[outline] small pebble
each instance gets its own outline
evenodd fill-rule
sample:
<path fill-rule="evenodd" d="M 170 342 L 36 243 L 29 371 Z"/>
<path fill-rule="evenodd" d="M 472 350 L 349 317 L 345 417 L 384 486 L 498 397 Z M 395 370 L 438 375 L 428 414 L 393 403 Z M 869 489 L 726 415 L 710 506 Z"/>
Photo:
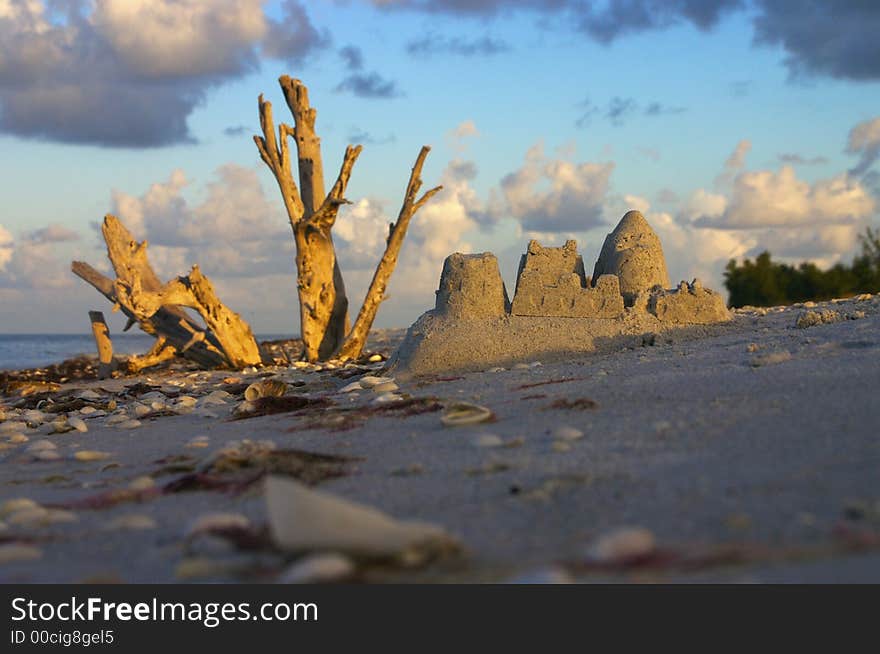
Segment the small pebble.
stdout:
<path fill-rule="evenodd" d="M 123 429 L 134 429 L 140 427 L 142 423 L 138 420 L 131 419 L 118 424 L 118 428 Z"/>
<path fill-rule="evenodd" d="M 0 518 L 4 518 L 13 513 L 27 509 L 37 508 L 40 504 L 29 498 L 12 498 L 0 504 Z"/>
<path fill-rule="evenodd" d="M 54 450 L 58 447 L 54 443 L 48 440 L 42 439 L 37 441 L 36 441 L 30 445 L 25 449 L 26 452 L 33 453 L 49 450 Z"/>
<path fill-rule="evenodd" d="M 584 436 L 583 432 L 575 428 L 568 426 L 561 426 L 553 431 L 553 437 L 559 440 L 566 441 L 572 441 L 580 439 Z"/>
<path fill-rule="evenodd" d="M 399 386 L 393 382 L 384 382 L 386 383 L 377 384 L 372 387 L 373 391 L 378 394 L 380 393 L 393 392 L 399 390 Z"/>
<path fill-rule="evenodd" d="M 207 513 L 195 519 L 195 520 L 187 530 L 186 536 L 191 537 L 201 532 L 218 530 L 232 528 L 246 528 L 250 526 L 250 521 L 245 515 L 234 513 Z"/>
<path fill-rule="evenodd" d="M 57 451 L 53 450 L 43 450 L 37 452 L 33 454 L 34 459 L 42 461 L 55 461 L 60 459 L 61 455 Z"/>
<path fill-rule="evenodd" d="M 13 433 L 7 437 L 7 442 L 16 444 L 23 443 L 30 441 L 28 437 L 21 433 Z"/>
<path fill-rule="evenodd" d="M 138 417 L 142 417 L 150 413 L 152 410 L 150 407 L 142 404 L 137 404 L 134 408 L 134 414 Z"/>

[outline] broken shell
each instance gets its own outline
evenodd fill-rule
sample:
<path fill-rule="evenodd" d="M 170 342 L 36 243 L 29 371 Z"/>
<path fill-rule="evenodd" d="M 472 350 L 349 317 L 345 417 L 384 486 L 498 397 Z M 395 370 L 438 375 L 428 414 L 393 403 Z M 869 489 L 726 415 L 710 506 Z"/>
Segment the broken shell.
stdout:
<path fill-rule="evenodd" d="M 88 431 L 88 428 L 86 424 L 81 418 L 75 417 L 68 417 L 67 423 L 76 430 L 84 433 Z"/>
<path fill-rule="evenodd" d="M 639 527 L 624 527 L 610 532 L 600 537 L 590 549 L 588 553 L 588 558 L 601 563 L 626 563 L 649 555 L 657 548 L 654 534 L 647 529 Z"/>
<path fill-rule="evenodd" d="M 441 422 L 447 426 L 460 426 L 474 424 L 490 421 L 494 418 L 493 412 L 489 408 L 474 404 L 460 402 L 450 405 L 441 417 Z"/>
<path fill-rule="evenodd" d="M 254 401 L 262 397 L 281 397 L 287 392 L 287 385 L 284 381 L 268 379 L 256 382 L 247 387 L 244 393 L 245 400 L 250 401 Z"/>
<path fill-rule="evenodd" d="M 553 431 L 552 435 L 557 439 L 564 441 L 573 441 L 581 438 L 585 435 L 581 430 L 568 426 L 562 426 Z"/>
<path fill-rule="evenodd" d="M 108 459 L 112 455 L 106 452 L 87 450 L 83 450 L 75 452 L 74 457 L 76 460 L 85 462 L 90 461 L 99 461 Z"/>
<path fill-rule="evenodd" d="M 332 553 L 316 554 L 301 558 L 284 571 L 278 579 L 278 583 L 291 584 L 322 583 L 338 582 L 352 576 L 355 571 L 355 566 L 351 559 L 340 554 Z"/>

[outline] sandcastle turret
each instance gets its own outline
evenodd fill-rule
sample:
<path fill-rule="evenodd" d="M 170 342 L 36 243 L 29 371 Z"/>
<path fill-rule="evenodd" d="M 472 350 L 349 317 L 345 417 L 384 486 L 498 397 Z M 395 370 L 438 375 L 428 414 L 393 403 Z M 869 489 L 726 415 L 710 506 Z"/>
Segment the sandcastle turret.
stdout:
<path fill-rule="evenodd" d="M 626 213 L 615 229 L 607 235 L 599 257 L 595 265 L 593 276 L 594 283 L 601 275 L 610 274 L 618 277 L 621 292 L 629 306 L 639 292 L 648 291 L 657 286 L 665 289 L 670 287 L 669 277 L 660 239 L 639 211 L 632 210 Z"/>
<path fill-rule="evenodd" d="M 446 258 L 441 275 L 439 289 L 436 293 L 435 312 L 451 318 L 462 319 L 489 318 L 506 315 L 509 307 L 509 302 L 496 257 L 493 253 L 471 254 L 454 253 Z"/>

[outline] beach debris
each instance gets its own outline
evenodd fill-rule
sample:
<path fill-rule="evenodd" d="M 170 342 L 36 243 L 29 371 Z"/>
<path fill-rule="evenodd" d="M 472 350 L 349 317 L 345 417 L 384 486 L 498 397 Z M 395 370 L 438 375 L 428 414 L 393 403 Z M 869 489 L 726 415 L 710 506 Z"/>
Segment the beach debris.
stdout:
<path fill-rule="evenodd" d="M 286 383 L 280 380 L 266 379 L 254 383 L 248 386 L 244 392 L 244 397 L 246 401 L 253 402 L 260 398 L 269 397 L 282 397 L 287 391 L 288 387 Z"/>
<path fill-rule="evenodd" d="M 491 422 L 495 420 L 495 414 L 489 409 L 480 405 L 462 402 L 458 402 L 447 406 L 440 419 L 442 423 L 447 426 L 463 426 L 487 422 Z"/>
<path fill-rule="evenodd" d="M 0 565 L 11 563 L 36 560 L 41 558 L 43 553 L 42 550 L 34 546 L 15 543 L 5 543 L 0 545 Z"/>
<path fill-rule="evenodd" d="M 356 573 L 355 563 L 349 558 L 339 553 L 319 553 L 305 556 L 297 560 L 281 573 L 277 579 L 277 583 L 288 584 L 336 583 L 348 580 Z"/>
<path fill-rule="evenodd" d="M 652 531 L 642 527 L 620 527 L 600 536 L 590 547 L 587 552 L 587 560 L 596 563 L 616 565 L 628 565 L 651 556 L 656 550 L 656 539 Z"/>
<path fill-rule="evenodd" d="M 267 478 L 265 489 L 271 538 L 279 548 L 295 552 L 321 551 L 346 553 L 365 557 L 392 558 L 413 561 L 431 553 L 439 553 L 458 549 L 457 541 L 441 528 L 435 525 L 419 522 L 399 521 L 373 508 L 306 487 L 288 478 L 272 475 Z"/>
<path fill-rule="evenodd" d="M 802 329 L 824 324 L 830 324 L 841 321 L 845 318 L 838 311 L 830 309 L 822 309 L 820 310 L 808 310 L 800 313 L 797 317 L 795 326 Z"/>

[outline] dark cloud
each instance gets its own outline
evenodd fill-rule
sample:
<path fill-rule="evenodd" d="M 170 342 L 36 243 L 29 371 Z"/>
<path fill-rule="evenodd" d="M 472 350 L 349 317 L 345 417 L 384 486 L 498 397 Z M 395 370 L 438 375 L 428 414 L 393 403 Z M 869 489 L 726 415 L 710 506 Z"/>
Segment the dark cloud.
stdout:
<path fill-rule="evenodd" d="M 348 45 L 339 50 L 339 54 L 349 71 L 358 71 L 363 69 L 363 56 L 360 49 L 352 45 Z"/>
<path fill-rule="evenodd" d="M 243 125 L 239 125 L 235 126 L 229 126 L 223 130 L 223 135 L 231 137 L 239 137 L 244 135 L 249 132 L 251 128 Z"/>
<path fill-rule="evenodd" d="M 261 55 L 296 61 L 325 42 L 298 3 L 286 0 L 282 20 L 274 21 L 264 14 L 261 0 L 231 0 L 223 5 L 223 20 L 218 20 L 220 9 L 213 5 L 162 0 L 143 4 L 133 11 L 123 11 L 125 0 L 106 0 L 95 5 L 76 2 L 63 5 L 67 12 L 49 11 L 42 2 L 12 3 L 0 19 L 0 131 L 15 136 L 58 142 L 116 147 L 151 147 L 193 142 L 186 120 L 212 88 L 257 69 Z M 180 38 L 179 23 L 188 25 L 187 38 Z"/>
<path fill-rule="evenodd" d="M 687 109 L 683 107 L 673 106 L 666 106 L 658 102 L 652 102 L 644 108 L 644 115 L 649 116 L 674 115 L 683 113 L 687 111 Z"/>
<path fill-rule="evenodd" d="M 614 96 L 603 109 L 596 105 L 588 98 L 577 104 L 576 108 L 580 110 L 580 114 L 575 123 L 576 127 L 582 128 L 590 124 L 593 116 L 600 114 L 615 126 L 622 126 L 631 117 L 639 113 L 648 117 L 656 117 L 664 115 L 673 115 L 682 113 L 686 111 L 684 107 L 666 106 L 659 102 L 651 102 L 642 109 L 635 98 Z"/>
<path fill-rule="evenodd" d="M 54 243 L 74 241 L 81 239 L 81 235 L 77 232 L 59 224 L 51 224 L 46 227 L 29 232 L 23 236 L 25 239 L 34 243 Z"/>
<path fill-rule="evenodd" d="M 821 156 L 819 156 L 808 158 L 796 153 L 782 153 L 777 156 L 779 163 L 797 165 L 819 165 L 828 163 L 828 158 Z"/>
<path fill-rule="evenodd" d="M 390 99 L 402 95 L 395 82 L 384 78 L 376 72 L 350 74 L 335 87 L 335 92 L 349 92 L 358 97 L 370 99 Z"/>
<path fill-rule="evenodd" d="M 382 137 L 377 137 L 365 131 L 358 128 L 352 128 L 348 135 L 348 141 L 353 144 L 374 145 L 382 145 L 396 142 L 396 137 L 393 133 Z"/>
<path fill-rule="evenodd" d="M 756 42 L 760 44 L 780 45 L 787 54 L 785 62 L 793 76 L 820 75 L 856 80 L 880 80 L 880 39 L 876 38 L 880 30 L 880 4 L 874 0 L 836 0 L 832 2 L 817 0 L 756 0 L 760 10 L 754 20 Z"/>
<path fill-rule="evenodd" d="M 477 56 L 488 56 L 510 51 L 510 46 L 505 42 L 486 36 L 476 39 L 467 40 L 459 37 L 447 38 L 432 33 L 406 43 L 406 50 L 410 55 L 424 57 L 448 54 L 470 57 Z"/>
<path fill-rule="evenodd" d="M 624 35 L 656 29 L 666 28 L 681 22 L 689 22 L 703 31 L 714 27 L 723 15 L 744 6 L 742 0 L 611 0 L 599 7 L 589 5 L 574 1 L 567 3 L 579 18 L 579 28 L 601 43 L 609 43 Z"/>

